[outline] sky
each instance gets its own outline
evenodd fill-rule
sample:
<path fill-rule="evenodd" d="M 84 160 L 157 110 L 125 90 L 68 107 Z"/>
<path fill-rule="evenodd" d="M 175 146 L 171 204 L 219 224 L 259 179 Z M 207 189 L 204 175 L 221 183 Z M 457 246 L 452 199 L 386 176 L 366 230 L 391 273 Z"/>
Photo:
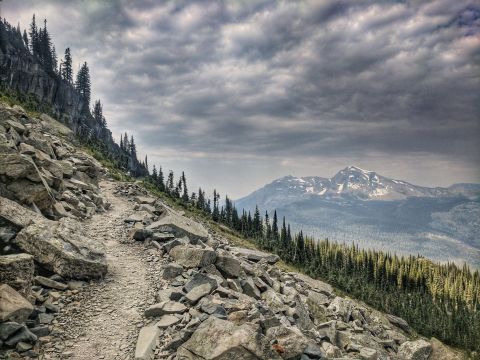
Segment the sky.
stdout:
<path fill-rule="evenodd" d="M 157 164 L 178 174 L 184 169 L 192 191 L 201 186 L 209 191 L 216 187 L 223 196 L 226 192 L 234 199 L 244 196 L 278 177 L 315 175 L 329 177 L 348 165 L 356 165 L 390 177 L 428 186 L 446 186 L 459 182 L 480 182 L 480 6 L 477 1 L 455 0 L 381 1 L 351 0 L 273 1 L 268 0 L 222 1 L 82 0 L 3 0 L 1 13 L 10 23 L 28 27 L 34 12 L 39 20 L 45 18 L 59 54 L 71 47 L 75 68 L 83 61 L 88 61 L 92 79 L 93 99 L 101 99 L 108 125 L 117 140 L 124 131 L 134 135 L 140 155 L 148 154 L 149 165 Z"/>

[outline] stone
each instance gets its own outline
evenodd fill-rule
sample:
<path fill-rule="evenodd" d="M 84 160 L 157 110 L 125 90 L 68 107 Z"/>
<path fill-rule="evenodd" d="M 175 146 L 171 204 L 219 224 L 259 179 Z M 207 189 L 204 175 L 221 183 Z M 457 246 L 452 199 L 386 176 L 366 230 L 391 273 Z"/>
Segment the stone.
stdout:
<path fill-rule="evenodd" d="M 184 268 L 180 265 L 173 263 L 169 263 L 163 267 L 162 277 L 167 280 L 173 279 L 180 275 L 184 272 Z"/>
<path fill-rule="evenodd" d="M 20 254 L 13 254 L 0 256 L 0 283 L 8 284 L 22 295 L 24 296 L 28 296 L 33 282 L 34 266 L 33 257 L 29 254 L 22 253 Z"/>
<path fill-rule="evenodd" d="M 183 304 L 178 302 L 170 301 L 166 301 L 150 306 L 144 313 L 145 317 L 150 317 L 161 316 L 167 314 L 180 314 L 185 312 L 188 308 Z"/>
<path fill-rule="evenodd" d="M 11 153 L 7 154 L 3 153 L 4 154 L 0 154 L 0 175 L 4 175 L 12 180 L 16 180 L 24 178 L 29 180 L 33 182 L 40 182 L 41 180 L 40 174 L 38 169 L 33 161 L 29 156 L 16 153 Z"/>
<path fill-rule="evenodd" d="M 261 294 L 261 299 L 264 300 L 267 305 L 274 313 L 278 313 L 283 311 L 287 308 L 283 301 L 281 295 L 277 293 L 274 290 L 270 289 Z"/>
<path fill-rule="evenodd" d="M 7 284 L 2 284 L 0 287 L 0 322 L 8 321 L 23 322 L 27 320 L 30 315 L 33 311 L 33 307 L 31 303 L 26 300 L 23 296 Z"/>
<path fill-rule="evenodd" d="M 135 351 L 135 360 L 149 360 L 152 358 L 154 349 L 155 349 L 158 337 L 160 333 L 160 329 L 156 326 L 148 326 L 142 328 L 139 333 L 137 340 Z"/>
<path fill-rule="evenodd" d="M 166 350 L 176 350 L 184 343 L 190 338 L 193 333 L 193 330 L 189 329 L 183 329 L 174 336 L 172 340 L 170 340 L 165 347 Z M 178 359 L 183 359 L 185 358 L 178 357 Z"/>
<path fill-rule="evenodd" d="M 69 287 L 65 284 L 42 276 L 36 276 L 35 279 L 35 283 L 42 286 L 53 289 L 60 290 L 65 290 Z"/>
<path fill-rule="evenodd" d="M 93 240 L 82 235 L 82 225 L 68 218 L 63 218 L 58 222 L 45 222 L 33 224 L 21 230 L 13 241 L 22 250 L 33 255 L 35 260 L 41 264 L 46 268 L 66 278 L 85 279 L 103 277 L 107 271 L 107 265 L 104 247 L 100 242 Z"/>
<path fill-rule="evenodd" d="M 168 241 L 174 239 L 175 237 L 173 234 L 169 233 L 154 232 L 151 237 L 153 241 L 154 240 L 162 242 Z"/>
<path fill-rule="evenodd" d="M 313 318 L 315 323 L 318 324 L 325 322 L 327 319 L 326 315 L 327 311 L 326 305 L 330 304 L 329 303 L 328 297 L 322 293 L 315 292 L 313 291 L 309 291 L 306 303 L 309 310 Z"/>
<path fill-rule="evenodd" d="M 33 346 L 31 344 L 21 341 L 16 344 L 16 350 L 20 352 L 24 352 L 29 350 L 33 348 Z"/>
<path fill-rule="evenodd" d="M 18 134 L 22 135 L 26 130 L 25 126 L 22 124 L 16 121 L 12 120 L 9 120 L 5 121 L 6 128 L 9 129 L 13 128 Z"/>
<path fill-rule="evenodd" d="M 198 286 L 189 291 L 185 296 L 185 297 L 188 302 L 192 304 L 196 304 L 200 299 L 207 295 L 212 291 L 212 287 L 210 283 L 206 283 Z"/>
<path fill-rule="evenodd" d="M 435 338 L 431 337 L 430 342 L 432 347 L 432 351 L 429 359 L 436 360 L 460 360 L 464 358 L 461 351 L 456 350 L 456 351 L 450 348 Z"/>
<path fill-rule="evenodd" d="M 240 276 L 242 268 L 241 267 L 240 261 L 232 256 L 227 255 L 223 254 L 218 254 L 215 264 L 216 268 L 227 278 L 237 278 Z"/>
<path fill-rule="evenodd" d="M 158 291 L 157 294 L 157 301 L 162 302 L 171 300 L 173 301 L 177 301 L 181 299 L 184 295 L 182 291 L 181 287 L 170 287 L 172 288 L 163 289 Z"/>
<path fill-rule="evenodd" d="M 325 357 L 325 353 L 323 349 L 318 345 L 310 342 L 304 350 L 304 354 L 306 355 L 311 359 L 324 359 Z"/>
<path fill-rule="evenodd" d="M 359 352 L 358 356 L 360 359 L 369 360 L 377 360 L 379 357 L 377 350 L 369 348 L 363 347 L 361 347 Z"/>
<path fill-rule="evenodd" d="M 137 222 L 141 223 L 146 218 L 140 213 L 136 213 L 131 215 L 125 219 L 124 220 L 125 223 L 137 223 Z"/>
<path fill-rule="evenodd" d="M 18 343 L 20 342 L 35 343 L 38 339 L 38 337 L 29 330 L 26 326 L 22 325 L 21 329 L 19 330 L 12 336 L 7 340 L 4 342 L 9 346 L 14 346 Z"/>
<path fill-rule="evenodd" d="M 337 358 L 341 357 L 342 354 L 340 349 L 336 346 L 328 342 L 323 342 L 322 345 L 322 347 L 325 352 L 326 358 L 329 359 L 333 358 Z"/>
<path fill-rule="evenodd" d="M 176 316 L 168 314 L 165 315 L 164 314 L 156 324 L 157 327 L 162 328 L 167 328 L 176 324 L 180 322 L 182 320 Z"/>
<path fill-rule="evenodd" d="M 306 305 L 305 305 L 300 296 L 297 295 L 295 298 L 295 311 L 296 323 L 299 328 L 303 331 L 308 331 L 313 329 L 314 325 L 311 319 L 310 320 L 309 312 Z"/>
<path fill-rule="evenodd" d="M 420 340 L 410 341 L 404 342 L 398 349 L 398 355 L 401 359 L 408 360 L 428 360 L 432 352 L 432 347 L 430 343 L 425 340 L 421 339 Z"/>
<path fill-rule="evenodd" d="M 222 305 L 215 303 L 210 300 L 206 298 L 203 298 L 200 304 L 200 310 L 209 315 L 215 316 L 215 317 L 226 320 L 227 318 L 227 314 L 225 309 Z"/>
<path fill-rule="evenodd" d="M 385 316 L 390 323 L 394 325 L 408 333 L 410 332 L 410 327 L 407 322 L 403 319 L 399 317 L 390 314 L 386 314 Z"/>
<path fill-rule="evenodd" d="M 349 322 L 352 311 L 353 306 L 351 301 L 337 296 L 338 297 L 335 297 L 327 308 L 327 312 L 328 311 L 337 317 L 348 323 Z"/>
<path fill-rule="evenodd" d="M 179 359 L 212 360 L 216 360 L 239 359 L 244 360 L 267 359 L 280 359 L 280 357 L 268 348 L 268 344 L 265 338 L 259 331 L 258 325 L 248 323 L 238 326 L 228 321 L 219 319 L 214 317 L 208 317 L 196 330 L 192 335 L 189 340 L 182 344 L 178 350 L 177 355 Z"/>
<path fill-rule="evenodd" d="M 175 247 L 171 250 L 169 254 L 176 262 L 185 267 L 189 268 L 202 267 L 206 266 L 215 262 L 216 258 L 216 254 L 214 250 L 198 248 L 190 246 L 181 245 Z"/>
<path fill-rule="evenodd" d="M 333 320 L 317 325 L 317 331 L 320 337 L 328 339 L 330 343 L 335 344 L 337 343 L 337 337 L 336 322 Z"/>
<path fill-rule="evenodd" d="M 308 285 L 314 291 L 322 293 L 328 296 L 328 297 L 332 296 L 333 292 L 333 287 L 330 285 L 322 281 L 315 279 L 312 278 L 304 274 L 299 273 L 295 273 L 295 277 L 297 281 L 301 281 Z"/>
<path fill-rule="evenodd" d="M 8 322 L 0 323 L 0 340 L 4 341 L 21 328 L 24 326 L 16 322 L 12 322 L 10 321 Z"/>
<path fill-rule="evenodd" d="M 54 318 L 55 317 L 51 314 L 41 313 L 39 314 L 38 315 L 38 322 L 41 324 L 50 324 L 53 322 Z"/>
<path fill-rule="evenodd" d="M 275 347 L 281 356 L 285 359 L 291 359 L 296 358 L 301 356 L 309 343 L 309 340 L 302 334 L 300 330 L 295 327 L 289 327 L 281 325 L 280 326 L 269 328 L 266 332 L 266 336 L 270 343 L 277 345 Z"/>
<path fill-rule="evenodd" d="M 135 229 L 135 230 L 132 237 L 134 238 L 132 239 L 139 241 L 143 241 L 152 236 L 153 232 L 153 231 L 147 229 L 143 229 L 143 228 L 141 229 Z"/>
<path fill-rule="evenodd" d="M 29 329 L 30 331 L 38 337 L 42 337 L 47 336 L 49 335 L 50 331 L 47 325 L 41 325 Z"/>
<path fill-rule="evenodd" d="M 261 295 L 259 290 L 254 283 L 252 278 L 248 278 L 246 279 L 241 281 L 241 285 L 243 290 L 243 293 L 256 299 L 260 299 Z"/>
<path fill-rule="evenodd" d="M 190 291 L 194 288 L 200 285 L 205 284 L 209 284 L 212 288 L 212 290 L 216 289 L 218 286 L 217 280 L 211 276 L 205 274 L 199 273 L 195 273 L 189 281 L 185 284 L 184 289 L 185 293 Z"/>
<path fill-rule="evenodd" d="M 17 203 L 4 197 L 0 197 L 0 221 L 2 220 L 9 224 L 12 224 L 15 228 L 19 230 L 26 227 L 34 222 L 38 222 L 49 221 L 41 215 L 24 207 Z"/>
<path fill-rule="evenodd" d="M 147 229 L 162 232 L 168 232 L 173 234 L 179 238 L 185 236 L 194 241 L 200 240 L 205 242 L 208 238 L 208 233 L 204 227 L 200 224 L 182 216 L 168 209 L 160 219 L 154 222 L 147 227 Z"/>
<path fill-rule="evenodd" d="M 155 203 L 156 199 L 151 197 L 139 196 L 138 196 L 134 198 L 134 201 L 138 203 L 139 204 L 145 204 L 152 205 Z"/>
<path fill-rule="evenodd" d="M 42 177 L 40 182 L 35 182 L 25 179 L 19 179 L 7 185 L 7 190 L 11 192 L 16 200 L 24 204 L 32 206 L 44 211 L 49 211 L 51 207 L 55 202 L 52 191 L 46 180 Z"/>

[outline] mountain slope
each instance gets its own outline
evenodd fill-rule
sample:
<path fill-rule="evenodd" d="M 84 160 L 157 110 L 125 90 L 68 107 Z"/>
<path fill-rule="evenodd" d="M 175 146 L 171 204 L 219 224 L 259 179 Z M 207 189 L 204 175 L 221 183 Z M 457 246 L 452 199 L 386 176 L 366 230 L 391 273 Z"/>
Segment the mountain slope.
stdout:
<path fill-rule="evenodd" d="M 480 220 L 480 203 L 479 198 L 480 184 L 455 184 L 448 188 L 432 188 L 417 186 L 404 181 L 387 178 L 371 171 L 349 166 L 331 178 L 286 176 L 273 182 L 235 202 L 237 208 L 253 210 L 257 204 L 260 209 L 270 211 L 277 210 L 279 216 L 285 216 L 295 230 L 303 229 L 306 233 L 321 238 L 326 237 L 342 242 L 350 243 L 354 242 L 362 246 L 397 252 L 403 254 L 421 254 L 438 261 L 454 261 L 458 263 L 465 261 L 476 267 L 480 266 L 480 240 L 479 236 Z"/>

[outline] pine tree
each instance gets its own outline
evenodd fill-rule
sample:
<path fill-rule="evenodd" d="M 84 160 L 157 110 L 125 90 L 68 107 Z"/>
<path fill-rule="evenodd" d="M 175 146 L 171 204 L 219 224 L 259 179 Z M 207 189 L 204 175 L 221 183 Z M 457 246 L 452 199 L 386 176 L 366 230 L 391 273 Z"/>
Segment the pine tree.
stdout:
<path fill-rule="evenodd" d="M 96 123 L 103 126 L 103 108 L 100 100 L 96 100 L 94 106 L 93 111 L 92 109 L 94 120 L 95 118 Z"/>
<path fill-rule="evenodd" d="M 23 35 L 23 40 L 25 45 L 28 50 L 29 47 L 29 41 L 28 36 L 26 30 L 24 30 Z"/>
<path fill-rule="evenodd" d="M 147 173 L 149 173 L 148 159 L 147 155 L 145 155 L 145 159 L 144 162 Z"/>
<path fill-rule="evenodd" d="M 181 181 L 183 186 L 183 190 L 182 201 L 186 203 L 188 203 L 189 199 L 187 186 L 186 181 L 185 173 L 183 172 L 182 171 Z"/>
<path fill-rule="evenodd" d="M 174 193 L 175 188 L 174 181 L 174 174 L 172 170 L 170 170 L 169 173 L 166 186 L 166 191 L 169 195 L 173 195 Z"/>
<path fill-rule="evenodd" d="M 38 54 L 38 30 L 36 25 L 36 21 L 35 14 L 33 14 L 32 22 L 31 23 L 29 32 L 30 38 L 30 45 L 31 53 L 35 56 L 39 55 Z"/>
<path fill-rule="evenodd" d="M 63 61 L 62 60 L 61 74 L 62 78 L 68 82 L 68 83 L 72 83 L 73 81 L 72 59 L 71 55 L 70 48 L 66 48 Z"/>
<path fill-rule="evenodd" d="M 219 202 L 220 195 L 214 188 L 213 197 L 213 205 L 212 220 L 215 221 L 219 221 L 220 216 L 219 205 L 218 200 Z"/>
<path fill-rule="evenodd" d="M 90 106 L 91 86 L 89 70 L 87 63 L 88 62 L 84 62 L 79 70 L 77 74 L 76 83 L 76 88 L 82 98 L 88 107 Z"/>
<path fill-rule="evenodd" d="M 153 165 L 152 174 L 151 176 L 153 184 L 155 184 L 155 186 L 158 182 L 158 175 L 157 170 L 155 165 Z"/>
<path fill-rule="evenodd" d="M 163 171 L 161 165 L 159 168 L 158 179 L 157 183 L 160 190 L 160 191 L 165 192 L 165 187 L 164 176 Z"/>

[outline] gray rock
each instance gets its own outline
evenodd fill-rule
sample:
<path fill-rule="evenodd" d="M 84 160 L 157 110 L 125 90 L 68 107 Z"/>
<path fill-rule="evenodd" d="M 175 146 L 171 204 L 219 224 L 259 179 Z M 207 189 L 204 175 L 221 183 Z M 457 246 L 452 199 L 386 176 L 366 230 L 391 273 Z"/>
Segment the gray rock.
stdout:
<path fill-rule="evenodd" d="M 195 287 L 186 294 L 185 297 L 188 302 L 192 304 L 196 304 L 200 299 L 207 295 L 212 291 L 212 287 L 210 283 L 205 283 Z"/>
<path fill-rule="evenodd" d="M 153 241 L 154 240 L 162 242 L 168 241 L 174 239 L 175 237 L 173 234 L 169 233 L 154 232 L 151 237 Z"/>
<path fill-rule="evenodd" d="M 266 337 L 270 343 L 274 344 L 277 348 L 282 350 L 281 354 L 282 358 L 286 359 L 290 359 L 299 358 L 304 352 L 309 342 L 308 338 L 303 335 L 300 330 L 295 327 L 289 327 L 281 325 L 276 327 L 269 328 L 266 332 Z"/>
<path fill-rule="evenodd" d="M 208 360 L 219 359 L 241 359 L 245 360 L 264 359 L 281 359 L 278 355 L 270 350 L 267 342 L 265 338 L 259 331 L 259 326 L 249 323 L 237 326 L 230 322 L 213 317 L 210 317 L 200 325 L 187 342 L 186 342 L 178 349 L 177 356 L 181 359 L 203 359 Z"/>
<path fill-rule="evenodd" d="M 33 279 L 34 267 L 33 257 L 28 254 L 12 254 L 10 255 L 6 255 L 0 256 L 0 283 L 8 284 L 24 296 L 29 296 Z"/>
<path fill-rule="evenodd" d="M 418 340 L 404 342 L 398 349 L 398 355 L 401 359 L 410 360 L 425 360 L 429 359 L 430 355 L 432 352 L 432 347 L 430 343 L 422 339 Z"/>
<path fill-rule="evenodd" d="M 0 220 L 2 220 L 6 223 L 12 225 L 19 230 L 35 222 L 40 222 L 47 220 L 41 215 L 28 209 L 13 201 L 3 197 L 0 197 Z"/>
<path fill-rule="evenodd" d="M 211 276 L 205 274 L 199 273 L 195 273 L 189 281 L 185 284 L 184 289 L 185 293 L 190 291 L 194 288 L 198 286 L 203 284 L 207 284 L 211 285 L 212 289 L 213 290 L 217 288 L 218 284 L 216 280 Z"/>
<path fill-rule="evenodd" d="M 390 323 L 407 332 L 408 333 L 409 333 L 411 329 L 407 322 L 403 319 L 399 317 L 389 314 L 385 314 L 386 317 Z"/>
<path fill-rule="evenodd" d="M 163 267 L 162 277 L 168 280 L 173 279 L 180 275 L 184 272 L 184 268 L 180 265 L 173 263 L 169 263 Z"/>
<path fill-rule="evenodd" d="M 31 332 L 26 326 L 21 326 L 23 327 L 19 330 L 12 336 L 7 340 L 4 342 L 9 346 L 14 346 L 18 343 L 20 342 L 35 343 L 38 339 L 36 335 Z"/>
<path fill-rule="evenodd" d="M 181 245 L 175 247 L 171 250 L 170 250 L 169 254 L 176 262 L 185 267 L 189 268 L 193 268 L 197 267 L 200 268 L 206 266 L 215 262 L 216 258 L 216 254 L 214 250 L 207 249 L 203 249 L 190 246 Z"/>
<path fill-rule="evenodd" d="M 206 298 L 203 298 L 200 304 L 200 310 L 209 315 L 215 316 L 215 317 L 226 320 L 227 319 L 227 315 L 226 311 L 224 307 L 218 304 L 214 303 L 210 300 Z"/>
<path fill-rule="evenodd" d="M 136 345 L 135 352 L 135 360 L 150 360 L 152 356 L 160 333 L 160 329 L 156 326 L 148 326 L 142 328 L 139 333 Z"/>
<path fill-rule="evenodd" d="M 263 299 L 267 305 L 274 313 L 278 313 L 284 311 L 286 307 L 286 306 L 283 301 L 281 295 L 277 293 L 274 290 L 270 289 L 261 294 L 261 299 Z"/>
<path fill-rule="evenodd" d="M 29 315 L 33 312 L 33 307 L 31 303 L 26 300 L 23 296 L 7 284 L 2 284 L 0 287 L 0 322 L 4 322 L 9 320 L 16 322 L 23 322 L 28 319 Z"/>
<path fill-rule="evenodd" d="M 252 278 L 248 278 L 246 279 L 241 281 L 242 288 L 244 293 L 245 294 L 252 297 L 256 299 L 260 299 L 261 295 L 259 290 L 254 283 Z"/>
<path fill-rule="evenodd" d="M 240 261 L 233 257 L 229 255 L 223 254 L 218 254 L 215 264 L 216 268 L 227 278 L 237 278 L 240 276 L 242 268 L 241 267 Z"/>
<path fill-rule="evenodd" d="M 208 233 L 202 225 L 180 215 L 172 210 L 168 210 L 159 220 L 150 224 L 147 228 L 154 231 L 167 232 L 171 233 L 175 235 L 175 237 L 181 237 L 186 236 L 192 240 L 199 240 L 206 241 L 208 238 Z"/>
<path fill-rule="evenodd" d="M 157 301 L 162 302 L 171 300 L 174 301 L 178 301 L 185 295 L 182 291 L 181 287 L 170 287 L 170 288 L 159 290 L 157 294 Z"/>
<path fill-rule="evenodd" d="M 184 313 L 187 309 L 187 307 L 181 303 L 172 301 L 166 301 L 150 306 L 144 313 L 145 317 L 150 317 L 161 316 L 167 314 L 179 314 Z"/>
<path fill-rule="evenodd" d="M 334 315 L 341 319 L 345 322 L 349 322 L 352 311 L 353 305 L 351 301 L 337 296 L 338 297 L 335 297 L 327 308 L 327 312 L 328 311 Z"/>
<path fill-rule="evenodd" d="M 5 323 L 0 323 L 0 340 L 4 341 L 21 328 L 24 326 L 16 322 L 3 322 Z"/>
<path fill-rule="evenodd" d="M 322 293 L 315 292 L 313 291 L 309 291 L 306 303 L 315 323 L 318 324 L 325 322 L 327 319 L 326 315 L 327 313 L 327 309 L 325 305 L 329 305 L 329 300 L 327 296 Z"/>
<path fill-rule="evenodd" d="M 147 239 L 152 237 L 153 233 L 151 230 L 145 229 L 135 229 L 135 231 L 133 233 L 133 239 L 139 241 L 143 241 Z"/>
<path fill-rule="evenodd" d="M 47 324 L 51 324 L 54 319 L 54 316 L 51 314 L 44 313 L 40 313 L 39 315 L 38 313 L 38 319 L 39 323 L 44 325 Z"/>
<path fill-rule="evenodd" d="M 69 287 L 65 284 L 42 276 L 36 276 L 35 279 L 35 283 L 42 286 L 53 289 L 60 290 L 65 290 Z"/>
<path fill-rule="evenodd" d="M 102 277 L 107 271 L 107 266 L 105 252 L 103 244 L 88 238 L 82 235 L 82 228 L 80 224 L 69 218 L 64 218 L 57 222 L 45 222 L 33 224 L 21 230 L 14 240 L 15 244 L 24 251 L 33 255 L 35 260 L 48 269 L 64 277 L 69 278 L 85 279 Z"/>
<path fill-rule="evenodd" d="M 134 198 L 134 201 L 138 203 L 139 204 L 145 204 L 152 205 L 155 203 L 156 199 L 152 197 L 138 196 Z"/>
<path fill-rule="evenodd" d="M 160 328 L 167 328 L 176 324 L 180 322 L 182 320 L 176 316 L 168 314 L 167 315 L 163 315 L 160 319 L 156 324 L 157 327 Z"/>
<path fill-rule="evenodd" d="M 49 328 L 45 325 L 40 325 L 42 326 L 37 326 L 29 329 L 30 331 L 38 337 L 41 337 L 48 336 L 50 332 Z"/>

